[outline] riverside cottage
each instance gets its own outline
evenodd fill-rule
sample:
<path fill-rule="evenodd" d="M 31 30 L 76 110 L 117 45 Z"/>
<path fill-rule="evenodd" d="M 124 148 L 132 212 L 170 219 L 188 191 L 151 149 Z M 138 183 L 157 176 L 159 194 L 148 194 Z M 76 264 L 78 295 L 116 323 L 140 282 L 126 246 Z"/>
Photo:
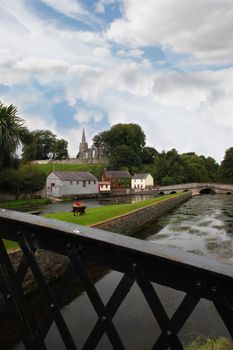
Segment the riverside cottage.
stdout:
<path fill-rule="evenodd" d="M 92 174 L 88 172 L 64 171 L 52 171 L 48 176 L 46 181 L 47 195 L 50 196 L 57 197 L 70 196 L 87 195 L 98 194 L 98 179 Z"/>
<path fill-rule="evenodd" d="M 131 188 L 135 190 L 143 190 L 148 189 L 154 186 L 154 182 L 153 178 L 151 174 L 145 174 L 141 173 L 143 174 L 136 174 L 132 177 L 131 182 Z"/>
<path fill-rule="evenodd" d="M 112 189 L 121 189 L 130 188 L 131 182 L 131 174 L 127 171 L 115 171 L 109 170 L 109 171 L 105 169 L 103 174 L 102 177 L 103 181 L 105 181 L 110 182 L 111 188 Z"/>

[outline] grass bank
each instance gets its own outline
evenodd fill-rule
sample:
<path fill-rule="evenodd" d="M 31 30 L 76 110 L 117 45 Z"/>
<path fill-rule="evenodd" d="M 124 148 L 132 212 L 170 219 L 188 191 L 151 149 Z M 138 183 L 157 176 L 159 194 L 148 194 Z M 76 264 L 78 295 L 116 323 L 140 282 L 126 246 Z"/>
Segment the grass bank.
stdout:
<path fill-rule="evenodd" d="M 185 347 L 185 350 L 233 350 L 233 345 L 232 341 L 223 337 L 219 337 L 217 338 L 212 338 L 204 339 L 199 338 L 190 344 Z"/>
<path fill-rule="evenodd" d="M 26 207 L 35 207 L 39 205 L 45 205 L 51 203 L 52 203 L 51 199 L 46 198 L 44 199 L 24 199 L 16 200 L 4 201 L 0 201 L 0 208 L 12 209 L 17 208 Z"/>
<path fill-rule="evenodd" d="M 163 201 L 167 199 L 176 197 L 182 194 L 173 194 L 171 195 L 167 195 L 133 203 L 127 204 L 120 204 L 90 208 L 86 208 L 86 214 L 82 216 L 74 216 L 71 211 L 58 213 L 46 214 L 45 217 L 50 218 L 56 219 L 72 223 L 76 223 L 81 225 L 88 226 L 116 217 L 122 215 L 129 213 L 135 210 L 140 209 L 152 204 Z"/>
<path fill-rule="evenodd" d="M 47 164 L 38 164 L 36 165 L 39 169 L 43 171 L 48 175 L 53 169 L 63 171 L 75 171 L 86 172 L 90 172 L 95 176 L 100 179 L 102 178 L 103 171 L 106 167 L 107 165 L 102 163 L 100 164 L 64 164 L 54 163 L 54 165 L 51 163 Z"/>

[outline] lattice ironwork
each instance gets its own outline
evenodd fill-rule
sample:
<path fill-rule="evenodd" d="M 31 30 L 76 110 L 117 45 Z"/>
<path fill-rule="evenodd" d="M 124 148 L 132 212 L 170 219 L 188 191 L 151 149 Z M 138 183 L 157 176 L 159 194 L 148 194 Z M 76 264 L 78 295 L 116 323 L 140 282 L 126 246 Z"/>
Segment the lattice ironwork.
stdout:
<path fill-rule="evenodd" d="M 114 324 L 113 319 L 133 285 L 137 283 L 144 296 L 161 331 L 160 335 L 154 342 L 152 349 L 158 350 L 165 349 L 184 349 L 178 334 L 202 297 L 212 301 L 230 334 L 233 338 L 233 324 L 232 320 L 233 312 L 233 275 L 230 267 L 217 265 L 213 267 L 213 262 L 203 258 L 179 253 L 172 249 L 159 248 L 147 242 L 103 231 L 55 221 L 26 214 L 9 211 L 0 211 L 0 292 L 5 300 L 0 312 L 0 322 L 8 312 L 14 314 L 15 321 L 20 332 L 25 349 L 41 350 L 47 349 L 45 340 L 52 324 L 55 323 L 67 350 L 76 350 L 77 347 L 61 311 L 61 298 L 66 292 L 67 284 L 73 276 L 78 276 L 97 315 L 97 320 L 83 347 L 84 350 L 95 349 L 105 333 L 108 337 L 113 349 L 125 349 L 122 339 Z M 59 283 L 59 287 L 54 293 L 50 289 L 36 257 L 38 248 L 60 254 L 68 258 L 67 268 Z M 92 262 L 123 273 L 122 277 L 109 300 L 105 305 L 89 275 L 88 263 Z M 28 316 L 24 293 L 22 285 L 29 268 L 32 273 L 45 302 L 46 309 L 40 322 L 32 322 Z M 154 287 L 152 282 L 183 291 L 185 295 L 181 303 L 170 319 Z M 4 245 L 3 239 L 7 239 L 17 242 L 22 252 L 21 261 L 15 270 Z"/>

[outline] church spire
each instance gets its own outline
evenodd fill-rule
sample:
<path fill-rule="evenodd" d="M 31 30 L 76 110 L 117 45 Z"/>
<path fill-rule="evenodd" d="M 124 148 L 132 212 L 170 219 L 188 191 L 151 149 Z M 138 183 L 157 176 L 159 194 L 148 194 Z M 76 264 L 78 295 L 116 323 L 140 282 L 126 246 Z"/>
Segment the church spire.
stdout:
<path fill-rule="evenodd" d="M 86 140 L 84 128 L 83 127 L 82 139 L 82 143 L 85 144 L 86 142 Z"/>

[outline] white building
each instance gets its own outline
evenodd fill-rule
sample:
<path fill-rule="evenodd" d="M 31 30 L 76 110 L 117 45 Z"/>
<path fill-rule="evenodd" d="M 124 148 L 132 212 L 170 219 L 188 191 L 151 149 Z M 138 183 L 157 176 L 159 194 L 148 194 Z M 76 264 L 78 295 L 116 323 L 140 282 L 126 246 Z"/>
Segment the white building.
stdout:
<path fill-rule="evenodd" d="M 53 171 L 48 175 L 46 185 L 47 191 L 47 195 L 56 197 L 71 196 L 85 195 L 94 194 L 98 194 L 98 181 L 95 176 L 88 172 L 64 171 Z"/>
<path fill-rule="evenodd" d="M 131 188 L 137 190 L 141 190 L 148 189 L 154 186 L 154 182 L 153 178 L 151 174 L 135 174 L 131 179 Z"/>

